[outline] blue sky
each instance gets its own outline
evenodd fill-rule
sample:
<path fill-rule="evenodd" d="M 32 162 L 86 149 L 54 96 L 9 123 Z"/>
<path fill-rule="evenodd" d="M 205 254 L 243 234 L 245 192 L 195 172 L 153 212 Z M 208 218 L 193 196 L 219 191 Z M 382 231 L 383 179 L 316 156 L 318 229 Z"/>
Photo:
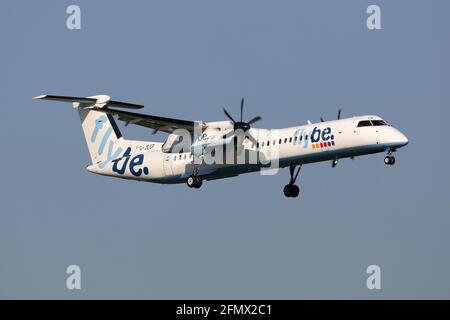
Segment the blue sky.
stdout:
<path fill-rule="evenodd" d="M 450 6 L 446 1 L 274 1 L 188 1 L 4 1 L 0 13 L 1 57 L 0 87 L 2 134 L 0 225 L 0 298 L 450 298 L 449 209 L 450 176 L 447 163 L 450 156 L 447 145 L 449 109 L 450 51 L 447 16 Z M 167 186 L 118 180 L 86 173 L 89 157 L 76 112 L 69 105 L 33 101 L 30 97 L 43 94 L 81 95 L 108 94 L 115 99 L 145 104 L 147 114 L 207 121 L 224 119 L 223 106 L 237 115 L 241 96 L 246 98 L 246 116 L 262 115 L 259 127 L 280 128 L 336 116 L 338 108 L 343 108 L 343 116 L 373 114 L 380 115 L 407 135 L 411 144 L 398 152 L 394 168 L 383 165 L 383 154 L 342 161 L 334 170 L 329 163 L 304 166 L 300 175 L 301 198 L 294 200 L 285 199 L 281 190 L 290 177 L 287 169 L 274 176 L 249 175 L 205 183 L 201 191 L 188 189 L 185 185 Z M 82 271 L 82 290 L 75 292 L 65 289 L 67 265 L 78 264 Z M 366 288 L 366 267 L 373 264 L 382 267 L 382 291 L 371 291 Z M 82 8 L 82 30 L 71 31 L 66 28 L 66 7 L 75 3 Z M 382 30 L 370 31 L 366 28 L 367 5 L 378 4 L 382 11 Z M 131 126 L 122 129 L 125 138 L 153 139 L 149 131 Z"/>

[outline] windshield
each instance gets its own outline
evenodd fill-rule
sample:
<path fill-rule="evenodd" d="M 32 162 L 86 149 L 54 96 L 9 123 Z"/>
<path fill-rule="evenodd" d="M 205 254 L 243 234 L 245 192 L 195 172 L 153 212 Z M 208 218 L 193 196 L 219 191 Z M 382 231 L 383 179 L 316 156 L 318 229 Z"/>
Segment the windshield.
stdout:
<path fill-rule="evenodd" d="M 358 127 L 365 127 L 372 126 L 371 122 L 368 120 L 363 120 L 365 121 L 361 121 L 358 123 Z"/>
<path fill-rule="evenodd" d="M 385 121 L 381 120 L 372 120 L 373 127 L 374 126 L 382 126 L 387 125 Z"/>
<path fill-rule="evenodd" d="M 385 121 L 381 120 L 363 120 L 358 123 L 358 127 L 362 127 L 377 126 L 384 126 L 388 124 Z"/>

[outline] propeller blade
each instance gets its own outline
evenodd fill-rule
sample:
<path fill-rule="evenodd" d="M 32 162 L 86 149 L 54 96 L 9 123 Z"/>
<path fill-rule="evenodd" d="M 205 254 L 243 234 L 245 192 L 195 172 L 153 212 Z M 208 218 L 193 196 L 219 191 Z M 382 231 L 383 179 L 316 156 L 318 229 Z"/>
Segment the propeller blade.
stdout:
<path fill-rule="evenodd" d="M 243 114 L 244 102 L 244 98 L 242 98 L 241 101 L 241 105 L 240 112 L 241 110 L 240 116 L 241 114 L 240 121 L 241 123 L 243 120 Z"/>
<path fill-rule="evenodd" d="M 338 111 L 337 119 L 340 120 L 342 110 L 341 107 Z"/>
<path fill-rule="evenodd" d="M 263 117 L 257 116 L 255 117 L 246 123 L 249 123 L 247 124 L 251 125 L 263 119 L 261 118 Z"/>
<path fill-rule="evenodd" d="M 323 122 L 324 122 L 326 121 L 322 118 L 324 117 L 320 117 L 320 121 Z"/>
<path fill-rule="evenodd" d="M 234 123 L 236 123 L 236 122 L 233 118 L 227 111 L 224 107 L 223 110 L 226 116 Z"/>

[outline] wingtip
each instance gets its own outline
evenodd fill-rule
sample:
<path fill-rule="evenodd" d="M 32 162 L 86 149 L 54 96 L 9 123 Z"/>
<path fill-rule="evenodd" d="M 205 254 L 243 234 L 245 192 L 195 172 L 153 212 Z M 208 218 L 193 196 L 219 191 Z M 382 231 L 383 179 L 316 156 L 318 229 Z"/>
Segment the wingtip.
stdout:
<path fill-rule="evenodd" d="M 42 99 L 46 97 L 46 95 L 38 95 L 40 96 L 36 96 L 31 99 Z"/>

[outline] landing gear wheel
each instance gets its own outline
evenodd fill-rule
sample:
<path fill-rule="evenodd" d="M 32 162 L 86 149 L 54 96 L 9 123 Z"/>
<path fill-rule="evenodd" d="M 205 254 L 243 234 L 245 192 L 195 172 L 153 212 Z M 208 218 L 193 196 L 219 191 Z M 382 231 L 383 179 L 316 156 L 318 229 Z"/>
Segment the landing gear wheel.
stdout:
<path fill-rule="evenodd" d="M 294 198 L 298 197 L 299 193 L 299 188 L 297 185 L 289 184 L 285 186 L 283 191 L 285 196 L 289 198 L 290 197 Z"/>
<path fill-rule="evenodd" d="M 286 185 L 283 190 L 285 196 L 289 198 L 291 194 L 291 190 L 290 185 Z"/>
<path fill-rule="evenodd" d="M 202 185 L 202 179 L 199 177 L 195 177 L 195 181 L 196 179 L 195 183 L 194 188 L 199 189 Z"/>
<path fill-rule="evenodd" d="M 187 183 L 188 187 L 193 188 L 195 184 L 195 177 L 193 176 L 189 176 L 187 180 Z"/>
<path fill-rule="evenodd" d="M 191 175 L 191 176 L 188 177 L 187 182 L 188 187 L 193 188 L 199 189 L 202 185 L 202 179 L 199 177 Z"/>
<path fill-rule="evenodd" d="M 291 188 L 291 197 L 293 198 L 297 198 L 299 195 L 299 191 L 300 193 L 299 187 L 296 185 L 292 185 Z"/>
<path fill-rule="evenodd" d="M 391 156 L 386 156 L 384 159 L 384 163 L 387 165 L 394 165 L 396 160 L 395 161 L 395 157 Z"/>
<path fill-rule="evenodd" d="M 390 163 L 390 165 L 394 165 L 396 161 L 395 157 L 391 156 Z"/>

